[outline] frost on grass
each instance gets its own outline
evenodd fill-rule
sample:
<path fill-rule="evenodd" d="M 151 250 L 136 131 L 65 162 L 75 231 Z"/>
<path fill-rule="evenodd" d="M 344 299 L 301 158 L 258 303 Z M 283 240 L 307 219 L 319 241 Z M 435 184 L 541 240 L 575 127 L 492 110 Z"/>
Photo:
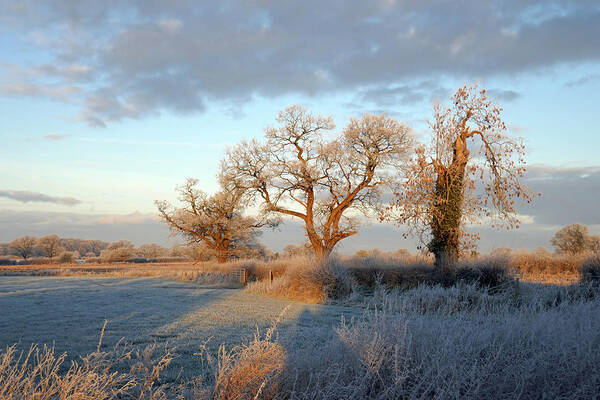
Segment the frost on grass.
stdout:
<path fill-rule="evenodd" d="M 194 342 L 196 359 L 186 363 L 186 380 L 177 388 L 173 380 L 169 388 L 162 386 L 162 378 L 174 367 L 173 362 L 159 374 L 161 382 L 147 386 L 156 393 L 163 393 L 167 398 L 306 399 L 493 399 L 596 398 L 600 390 L 600 320 L 597 316 L 600 309 L 600 288 L 593 282 L 563 287 L 524 284 L 493 290 L 466 284 L 449 287 L 423 285 L 404 291 L 390 291 L 379 285 L 370 296 L 355 296 L 349 300 L 354 307 L 293 305 L 277 326 L 248 342 L 249 333 L 230 339 L 238 326 L 222 316 L 223 305 L 228 304 L 239 313 L 245 303 L 256 301 L 251 307 L 268 306 L 281 311 L 283 301 L 255 296 L 239 291 L 229 297 L 211 302 L 204 298 L 205 311 L 196 310 L 169 328 L 175 336 L 187 331 L 186 341 L 202 330 L 189 329 L 194 324 L 214 324 L 216 332 L 221 331 L 229 337 L 229 344 L 218 349 L 207 346 L 199 352 L 200 343 Z M 147 360 L 133 369 L 114 369 L 122 377 L 119 386 L 134 378 L 139 391 L 147 381 L 137 376 L 152 377 L 157 358 L 144 356 L 141 352 L 133 358 Z M 266 313 L 267 307 L 258 312 L 234 318 L 248 318 L 247 325 L 257 325 L 253 318 Z M 182 346 L 183 354 L 176 357 L 185 357 L 189 347 Z M 98 379 L 109 376 L 100 370 Z M 210 308 L 217 308 L 217 313 L 209 313 Z M 162 293 L 167 300 L 169 290 Z M 192 297 L 176 298 L 191 301 Z"/>

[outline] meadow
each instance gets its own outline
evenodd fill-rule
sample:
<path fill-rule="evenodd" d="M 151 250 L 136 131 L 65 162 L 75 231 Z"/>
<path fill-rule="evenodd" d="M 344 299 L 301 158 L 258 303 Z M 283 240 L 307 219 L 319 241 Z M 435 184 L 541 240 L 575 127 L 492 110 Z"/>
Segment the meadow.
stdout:
<path fill-rule="evenodd" d="M 9 399 L 116 398 L 157 399 L 243 399 L 266 398 L 306 399 L 473 398 L 594 398 L 600 390 L 600 318 L 599 258 L 594 255 L 571 257 L 520 253 L 512 256 L 466 260 L 453 272 L 438 273 L 426 256 L 367 254 L 362 257 L 338 257 L 323 265 L 301 257 L 270 261 L 242 260 L 225 264 L 214 263 L 59 265 L 2 266 L 0 301 L 4 313 L 0 323 L 0 397 Z M 243 289 L 230 273 L 245 267 L 249 272 L 249 283 Z"/>

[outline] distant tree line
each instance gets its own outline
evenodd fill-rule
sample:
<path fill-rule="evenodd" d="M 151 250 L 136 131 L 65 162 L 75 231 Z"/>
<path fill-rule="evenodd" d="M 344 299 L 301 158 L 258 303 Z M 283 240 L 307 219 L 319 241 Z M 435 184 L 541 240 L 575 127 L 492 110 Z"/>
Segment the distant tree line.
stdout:
<path fill-rule="evenodd" d="M 34 257 L 43 257 L 53 259 L 65 253 L 72 253 L 78 256 L 92 257 L 96 257 L 100 256 L 102 250 L 106 249 L 111 243 L 95 240 L 90 240 L 70 238 L 60 238 L 57 234 L 53 234 L 37 238 L 30 236 L 24 236 L 16 239 L 9 243 L 0 243 L 0 255 L 4 256 L 13 255 L 26 259 Z"/>
<path fill-rule="evenodd" d="M 166 247 L 155 243 L 142 244 L 137 248 L 131 241 L 123 240 L 111 242 L 70 238 L 61 238 L 55 234 L 40 237 L 22 236 L 8 243 L 0 243 L 0 259 L 12 259 L 19 258 L 23 260 L 38 260 L 43 259 L 53 262 L 73 262 L 79 258 L 101 262 L 115 262 L 131 260 L 141 262 L 155 260 L 164 261 L 180 259 L 182 260 L 207 261 L 218 259 L 219 253 L 214 249 L 200 242 L 189 245 L 176 244 L 170 247 Z M 236 254 L 236 258 L 259 258 L 266 259 L 280 256 L 272 252 L 263 245 L 256 241 L 250 246 L 239 248 Z"/>

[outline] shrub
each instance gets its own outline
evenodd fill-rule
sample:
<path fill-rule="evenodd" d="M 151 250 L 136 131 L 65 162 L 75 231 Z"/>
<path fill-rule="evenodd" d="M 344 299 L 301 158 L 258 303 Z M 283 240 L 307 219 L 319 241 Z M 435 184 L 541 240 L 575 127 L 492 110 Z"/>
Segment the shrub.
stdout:
<path fill-rule="evenodd" d="M 580 282 L 585 283 L 592 283 L 596 284 L 600 283 L 600 254 L 597 254 L 584 261 L 581 267 L 580 274 Z"/>
<path fill-rule="evenodd" d="M 75 259 L 75 255 L 74 252 L 63 252 L 59 257 L 59 259 L 58 259 L 60 263 L 73 263 Z"/>
<path fill-rule="evenodd" d="M 492 288 L 497 287 L 513 280 L 513 278 L 509 271 L 509 261 L 504 258 L 499 257 L 495 258 L 490 258 L 478 261 L 461 264 L 450 276 L 455 280 L 448 286 L 454 285 L 458 281 L 470 284 L 475 284 L 480 287 Z"/>
<path fill-rule="evenodd" d="M 113 262 L 119 261 L 123 262 L 130 258 L 134 255 L 134 251 L 132 247 L 122 246 L 124 247 L 118 247 L 111 249 L 102 250 L 100 258 L 102 259 L 102 262 L 112 263 Z"/>
<path fill-rule="evenodd" d="M 125 260 L 125 262 L 130 263 L 134 263 L 138 264 L 142 263 L 146 263 L 149 261 L 145 258 L 141 257 L 136 257 L 132 258 Z"/>
<path fill-rule="evenodd" d="M 334 258 L 332 258 L 324 263 L 315 263 L 313 268 L 308 269 L 302 278 L 307 279 L 313 282 L 318 286 L 320 286 L 325 300 L 329 300 L 345 298 L 352 292 L 353 282 L 350 275 L 346 269 Z"/>

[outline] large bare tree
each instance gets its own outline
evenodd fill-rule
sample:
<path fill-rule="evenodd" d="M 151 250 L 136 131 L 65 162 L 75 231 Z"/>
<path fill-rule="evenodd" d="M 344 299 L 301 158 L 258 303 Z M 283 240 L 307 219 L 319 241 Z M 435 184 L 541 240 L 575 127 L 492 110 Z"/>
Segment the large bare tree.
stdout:
<path fill-rule="evenodd" d="M 382 190 L 395 179 L 394 170 L 405 157 L 411 144 L 410 128 L 384 115 L 365 115 L 360 119 L 351 119 L 341 135 L 330 140 L 323 139 L 323 132 L 334 129 L 333 118 L 310 114 L 305 108 L 296 105 L 281 111 L 276 120 L 279 126 L 266 128 L 266 142 L 253 141 L 241 143 L 229 150 L 221 166 L 221 181 L 224 187 L 247 190 L 260 199 L 263 212 L 299 219 L 304 224 L 308 241 L 319 259 L 326 259 L 338 242 L 358 232 L 359 216 L 380 207 Z"/>
<path fill-rule="evenodd" d="M 519 198 L 527 202 L 531 202 L 532 196 L 520 181 L 525 171 L 525 148 L 521 141 L 506 134 L 506 126 L 501 117 L 501 108 L 488 98 L 485 90 L 479 90 L 477 86 L 464 86 L 455 93 L 448 107 L 434 105 L 434 119 L 430 124 L 432 139 L 430 145 L 418 147 L 414 156 L 406 169 L 406 180 L 396 195 L 396 205 L 399 212 L 395 219 L 401 224 L 408 225 L 410 232 L 419 234 L 435 257 L 437 266 L 452 264 L 458 259 L 461 246 L 472 244 L 478 238 L 477 234 L 468 235 L 463 229 L 464 223 L 488 221 L 494 226 L 503 226 L 507 228 L 519 228 L 515 200 Z"/>
<path fill-rule="evenodd" d="M 189 243 L 203 243 L 208 247 L 216 252 L 218 262 L 223 263 L 249 245 L 254 244 L 256 238 L 260 233 L 260 228 L 266 225 L 272 226 L 276 225 L 276 221 L 242 215 L 248 199 L 243 190 L 237 188 L 221 191 L 211 196 L 196 188 L 198 181 L 194 179 L 188 179 L 184 185 L 177 187 L 179 199 L 184 205 L 180 208 L 175 208 L 165 201 L 156 201 L 160 217 L 168 224 L 173 234 L 179 235 L 187 239 Z"/>

